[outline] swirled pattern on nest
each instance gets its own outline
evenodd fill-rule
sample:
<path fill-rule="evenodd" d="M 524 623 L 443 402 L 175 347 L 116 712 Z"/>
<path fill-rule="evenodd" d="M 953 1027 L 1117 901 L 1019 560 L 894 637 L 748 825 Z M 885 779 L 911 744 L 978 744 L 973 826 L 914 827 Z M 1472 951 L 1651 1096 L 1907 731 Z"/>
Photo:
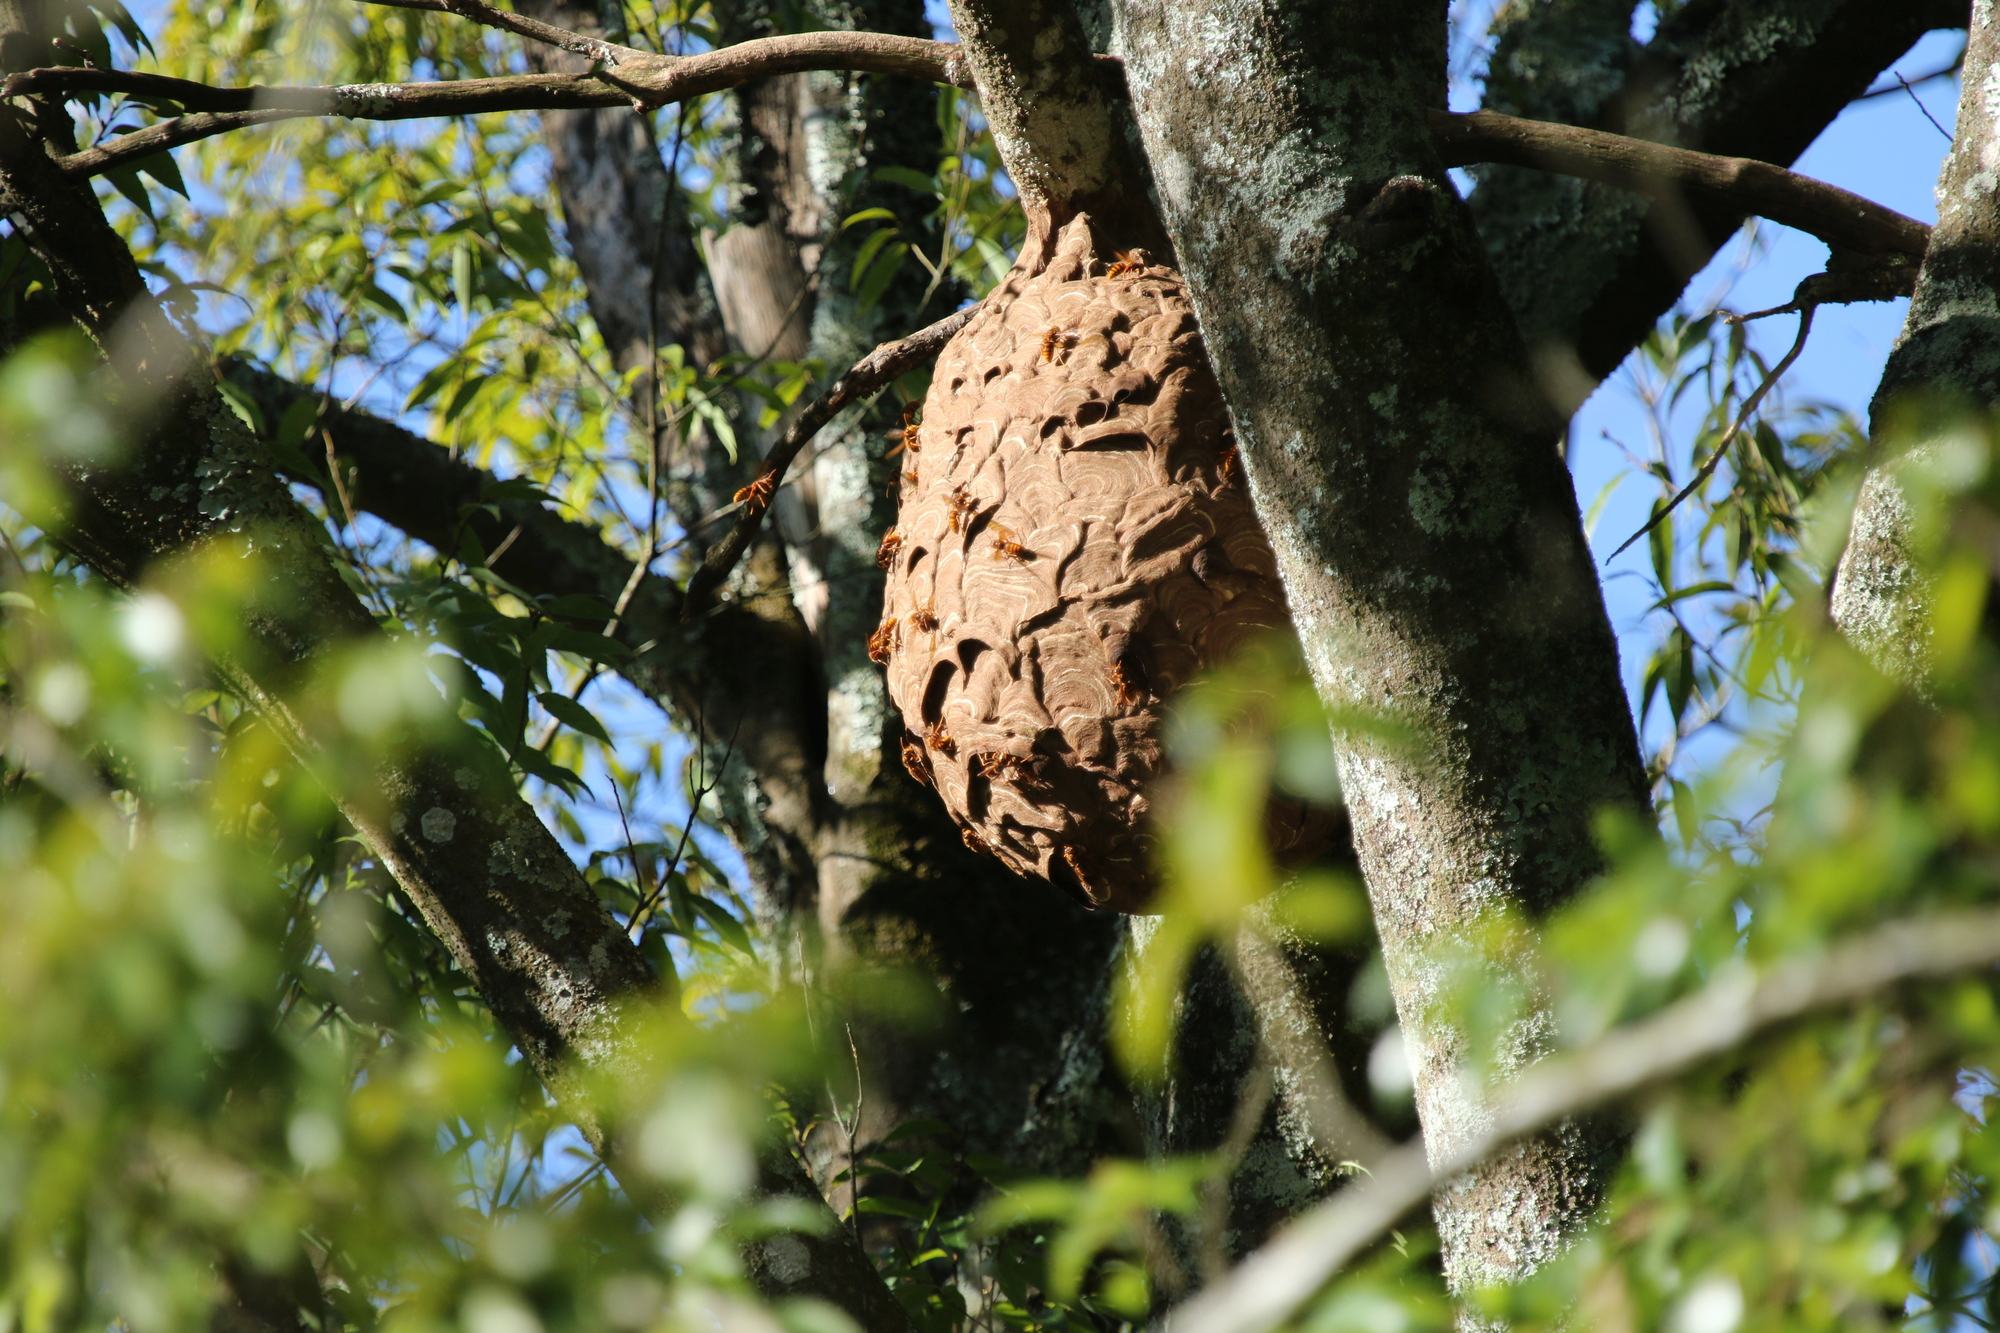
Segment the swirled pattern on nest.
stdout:
<path fill-rule="evenodd" d="M 1012 274 L 940 354 L 903 475 L 899 517 L 881 552 L 888 574 L 883 622 L 870 646 L 908 728 L 902 754 L 913 776 L 935 787 L 972 846 L 1111 909 L 1142 910 L 1154 887 L 1146 815 L 1161 765 L 1161 702 L 1250 637 L 1290 624 L 1271 553 L 1240 476 L 1226 414 L 1177 273 L 1130 256 L 1100 258 L 1081 218 L 1064 228 L 1043 271 Z M 1280 851 L 1324 830 L 1296 809 L 1272 820 Z"/>

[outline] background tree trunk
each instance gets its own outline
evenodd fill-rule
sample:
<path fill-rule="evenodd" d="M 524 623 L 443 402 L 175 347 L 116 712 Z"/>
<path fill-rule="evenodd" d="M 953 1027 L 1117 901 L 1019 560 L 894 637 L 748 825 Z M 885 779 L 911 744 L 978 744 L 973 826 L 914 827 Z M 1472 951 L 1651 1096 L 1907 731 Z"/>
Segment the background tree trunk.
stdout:
<path fill-rule="evenodd" d="M 1050 1172 L 1074 1170 L 1131 1132 L 1104 1039 L 1117 924 L 968 852 L 938 802 L 906 778 L 899 757 L 900 727 L 864 646 L 881 610 L 875 542 L 890 523 L 888 436 L 901 404 L 886 401 L 840 418 L 817 438 L 813 464 L 781 500 L 779 532 L 761 537 L 714 618 L 761 623 L 765 670 L 755 691 L 707 651 L 693 661 L 673 712 L 684 725 L 697 705 L 716 762 L 735 737 L 724 795 L 728 830 L 752 867 L 792 970 L 839 994 L 825 1035 L 843 1067 L 849 1029 L 862 1063 L 860 1148 L 902 1122 L 922 1118 L 949 1124 L 955 1148 Z M 917 235 L 908 192 L 873 177 L 874 168 L 896 164 L 928 174 L 937 163 L 935 88 L 895 79 L 817 73 L 770 80 L 734 93 L 742 143 L 729 223 L 707 239 L 708 267 L 678 238 L 635 252 L 629 217 L 604 202 L 619 199 L 653 217 L 673 192 L 658 148 L 637 145 L 630 111 L 562 112 L 544 117 L 565 224 L 594 312 L 621 369 L 648 364 L 652 335 L 705 356 L 817 357 L 833 376 L 873 347 L 944 314 L 959 297 L 947 285 L 923 307 L 924 275 L 912 262 L 868 312 L 849 295 L 848 270 L 863 231 L 839 233 L 841 219 L 867 206 L 891 207 Z M 745 464 L 731 468 L 715 448 L 670 456 L 676 521 L 692 527 L 747 477 L 758 445 L 745 434 Z M 869 1011 L 869 977 L 889 970 L 921 977 L 937 997 L 928 1029 Z M 832 26 L 929 35 L 916 0 L 824 5 L 815 16 Z M 845 1134 L 816 1134 L 812 1157 L 824 1187 L 848 1164 Z M 770 26 L 760 5 L 723 7 L 729 37 L 753 36 Z M 591 32 L 597 19 L 585 5 L 553 0 L 539 12 L 562 25 Z M 660 292 L 656 314 L 634 295 Z"/>

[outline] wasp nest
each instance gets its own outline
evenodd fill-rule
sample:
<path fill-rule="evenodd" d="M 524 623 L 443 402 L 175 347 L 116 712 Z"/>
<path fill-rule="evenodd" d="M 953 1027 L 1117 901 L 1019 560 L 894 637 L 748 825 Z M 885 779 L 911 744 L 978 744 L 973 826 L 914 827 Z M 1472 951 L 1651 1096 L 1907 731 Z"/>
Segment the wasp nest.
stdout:
<path fill-rule="evenodd" d="M 919 422 L 906 432 L 899 519 L 880 547 L 887 578 L 884 619 L 869 645 L 907 726 L 902 755 L 913 776 L 935 787 L 973 847 L 1112 909 L 1141 910 L 1152 888 L 1147 797 L 1162 766 L 1162 701 L 1246 640 L 1289 623 L 1269 545 L 1250 507 L 1221 398 L 1177 272 L 1130 254 L 1100 260 L 1082 218 L 1064 228 L 1043 271 L 1012 275 L 941 352 Z M 1297 820 L 1274 819 L 1280 842 L 1305 836 Z"/>

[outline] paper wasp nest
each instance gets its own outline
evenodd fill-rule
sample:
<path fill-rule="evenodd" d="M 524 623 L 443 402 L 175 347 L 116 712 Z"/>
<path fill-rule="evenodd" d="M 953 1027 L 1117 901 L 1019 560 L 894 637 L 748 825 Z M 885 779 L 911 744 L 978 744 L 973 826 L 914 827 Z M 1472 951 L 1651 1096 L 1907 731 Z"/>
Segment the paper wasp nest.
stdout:
<path fill-rule="evenodd" d="M 880 550 L 887 577 L 884 618 L 869 646 L 907 727 L 902 755 L 913 776 L 934 786 L 973 847 L 1120 911 L 1142 910 L 1152 887 L 1147 795 L 1161 767 L 1162 700 L 1249 638 L 1289 623 L 1272 555 L 1241 478 L 1223 405 L 1177 273 L 1133 258 L 1100 259 L 1081 218 L 1060 233 L 1048 267 L 1031 277 L 1016 270 L 940 353 L 918 425 L 907 433 L 899 517 Z M 1308 835 L 1301 821 L 1273 820 L 1280 844 Z"/>

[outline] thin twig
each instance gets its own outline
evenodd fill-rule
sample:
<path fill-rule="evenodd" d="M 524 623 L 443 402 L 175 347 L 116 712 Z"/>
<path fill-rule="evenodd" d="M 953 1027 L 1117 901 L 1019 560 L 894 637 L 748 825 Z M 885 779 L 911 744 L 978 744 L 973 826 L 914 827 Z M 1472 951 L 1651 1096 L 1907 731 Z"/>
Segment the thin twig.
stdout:
<path fill-rule="evenodd" d="M 1661 508 L 1655 511 L 1646 523 L 1623 542 L 1606 559 L 1607 564 L 1657 527 L 1689 496 L 1707 481 L 1766 395 L 1802 352 L 1810 329 L 1815 305 L 1808 303 L 1799 308 L 1800 323 L 1797 335 L 1791 347 L 1748 398 L 1737 416 L 1714 449 L 1697 469 L 1692 479 Z"/>
<path fill-rule="evenodd" d="M 369 3 L 449 13 L 613 66 L 630 57 L 646 58 L 647 54 L 632 48 L 589 37 L 525 15 L 501 10 L 480 0 L 438 0 L 434 3 L 416 3 L 411 0 L 362 0 Z"/>
<path fill-rule="evenodd" d="M 1956 75 L 1963 66 L 1963 51 L 1949 63 L 1933 69 L 1907 82 L 1917 86 L 1940 78 Z M 1896 83 L 1868 88 L 1856 98 L 1857 102 L 1892 95 L 1900 91 Z M 1896 77 L 1899 83 L 1903 82 L 1902 76 L 1897 72 Z"/>
<path fill-rule="evenodd" d="M 859 1216 L 860 1188 L 858 1168 L 857 1135 L 863 1112 L 865 1096 L 865 1081 L 851 1024 L 842 1023 L 849 1047 L 856 1092 L 847 1116 L 841 1117 L 829 1077 L 827 1090 L 836 1122 L 844 1133 L 848 1158 L 849 1222 L 852 1233 L 858 1244 L 861 1238 Z"/>
<path fill-rule="evenodd" d="M 1924 117 L 1946 140 L 1948 144 L 1955 142 L 1952 134 L 1933 116 L 1917 94 L 1913 86 L 1898 72 L 1892 71 L 1898 83 Z"/>
<path fill-rule="evenodd" d="M 872 394 L 919 363 L 935 356 L 949 338 L 968 322 L 977 308 L 974 304 L 904 338 L 880 345 L 854 366 L 794 419 L 782 438 L 768 452 L 758 479 L 746 489 L 737 523 L 710 549 L 688 584 L 682 608 L 683 620 L 700 615 L 754 538 L 787 469 L 806 444 L 843 408 Z"/>
<path fill-rule="evenodd" d="M 672 148 L 667 157 L 648 275 L 647 306 L 647 339 L 649 366 L 646 379 L 647 483 L 647 521 L 643 554 L 621 592 L 611 623 L 604 630 L 607 637 L 614 633 L 643 577 L 659 554 L 659 530 L 661 514 L 661 457 L 663 446 L 661 411 L 659 311 L 662 275 L 672 208 L 680 182 L 679 165 L 688 123 L 689 105 L 684 101 L 678 109 Z M 659 145 L 649 116 L 640 118 L 648 141 L 657 156 Z M 668 424 L 677 427 L 680 417 L 676 413 Z"/>
<path fill-rule="evenodd" d="M 702 801 L 720 784 L 721 776 L 733 755 L 741 724 L 739 719 L 711 775 L 703 749 L 705 738 L 702 721 L 698 713 L 694 754 L 696 773 L 688 817 L 683 826 L 674 855 L 652 894 L 633 912 L 628 929 L 636 940 L 648 918 L 669 890 L 673 875 L 679 872 L 687 852 Z"/>
<path fill-rule="evenodd" d="M 1260 1333 L 1283 1323 L 1327 1282 L 1428 1199 L 1437 1186 L 1473 1169 L 1507 1145 L 1576 1115 L 1663 1085 L 1783 1025 L 1817 1013 L 1856 1004 L 1906 983 L 1944 979 L 2000 963 L 2000 909 L 1946 913 L 1885 925 L 1810 956 L 1774 963 L 1759 974 L 1738 963 L 1702 989 L 1573 1053 L 1537 1064 L 1506 1090 L 1488 1127 L 1432 1164 L 1421 1141 L 1407 1143 L 1371 1165 L 1366 1176 L 1289 1224 L 1263 1247 L 1170 1316 L 1164 1326 L 1173 1333 Z"/>
<path fill-rule="evenodd" d="M 780 74 L 832 69 L 955 82 L 962 77 L 952 44 L 882 33 L 822 31 L 758 38 L 695 55 L 676 57 L 622 48 L 616 75 L 601 63 L 588 72 L 515 75 L 439 82 L 373 83 L 302 87 L 212 87 L 161 76 L 69 66 L 42 67 L 12 74 L 0 85 L 0 99 L 103 91 L 150 92 L 189 105 L 192 112 L 60 159 L 57 166 L 70 175 L 95 175 L 156 152 L 249 125 L 305 116 L 332 116 L 370 120 L 394 120 L 503 111 L 572 109 L 626 105 L 657 107 Z"/>

